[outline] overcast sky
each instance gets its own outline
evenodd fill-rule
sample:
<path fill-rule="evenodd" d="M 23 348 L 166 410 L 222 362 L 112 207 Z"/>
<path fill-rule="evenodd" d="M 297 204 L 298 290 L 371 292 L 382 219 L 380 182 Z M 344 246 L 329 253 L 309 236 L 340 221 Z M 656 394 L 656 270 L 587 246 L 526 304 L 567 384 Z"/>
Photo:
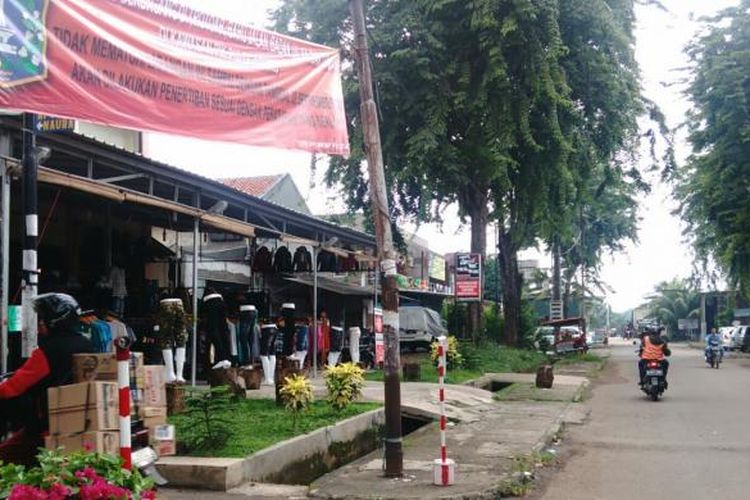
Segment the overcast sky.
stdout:
<path fill-rule="evenodd" d="M 639 305 L 659 281 L 690 275 L 692 263 L 690 250 L 683 242 L 681 221 L 670 213 L 676 206 L 670 196 L 670 187 L 661 185 L 655 177 L 653 191 L 641 201 L 640 243 L 629 246 L 625 252 L 607 259 L 601 275 L 614 291 L 607 297 L 614 310 L 620 311 Z M 291 173 L 315 214 L 343 210 L 334 194 L 321 187 L 320 178 L 325 165 L 321 162 L 316 176 L 311 175 L 310 154 L 207 142 L 159 134 L 149 134 L 146 153 L 157 159 L 211 177 L 225 177 Z M 682 76 L 677 69 L 685 66 L 686 62 L 682 49 L 692 38 L 698 26 L 694 19 L 735 4 L 737 0 L 661 0 L 671 12 L 665 13 L 653 7 L 638 9 L 637 56 L 643 73 L 643 86 L 648 96 L 662 108 L 673 127 L 683 121 L 687 105 L 679 86 L 664 86 L 676 81 Z M 466 228 L 462 228 L 454 208 L 446 212 L 446 222 L 442 228 L 429 225 L 419 228 L 418 234 L 428 239 L 436 252 L 449 252 L 469 249 L 469 235 Z M 211 9 L 221 15 L 265 26 L 268 11 L 278 4 L 278 0 L 223 0 L 211 3 Z M 527 257 L 538 258 L 543 267 L 549 267 L 549 258 L 535 252 L 526 252 Z M 679 155 L 682 160 L 687 153 L 683 136 L 679 138 Z M 206 9 L 205 0 L 184 0 L 200 8 Z M 488 248 L 494 245 L 491 229 Z"/>

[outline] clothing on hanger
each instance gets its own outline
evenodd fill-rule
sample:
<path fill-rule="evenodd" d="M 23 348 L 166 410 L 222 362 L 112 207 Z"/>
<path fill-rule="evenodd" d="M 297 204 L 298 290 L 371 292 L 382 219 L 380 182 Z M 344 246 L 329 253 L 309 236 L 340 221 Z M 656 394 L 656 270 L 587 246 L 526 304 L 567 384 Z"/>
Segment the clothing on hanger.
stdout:
<path fill-rule="evenodd" d="M 263 273 L 272 272 L 272 255 L 269 249 L 265 246 L 261 246 L 257 251 L 254 257 L 253 262 L 252 269 L 254 272 Z"/>
<path fill-rule="evenodd" d="M 274 256 L 273 267 L 273 271 L 277 273 L 289 273 L 293 272 L 292 256 L 290 252 L 286 246 L 280 246 L 276 251 Z"/>
<path fill-rule="evenodd" d="M 295 251 L 293 262 L 293 272 L 310 272 L 313 270 L 312 265 L 312 256 L 308 249 L 303 246 L 299 246 Z"/>

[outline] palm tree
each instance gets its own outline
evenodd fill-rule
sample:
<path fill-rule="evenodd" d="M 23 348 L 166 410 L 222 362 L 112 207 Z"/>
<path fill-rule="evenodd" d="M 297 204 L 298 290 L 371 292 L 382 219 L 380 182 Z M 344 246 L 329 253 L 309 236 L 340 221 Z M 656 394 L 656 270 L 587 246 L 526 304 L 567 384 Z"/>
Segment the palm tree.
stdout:
<path fill-rule="evenodd" d="M 700 318 L 700 293 L 685 280 L 675 279 L 669 282 L 662 282 L 656 286 L 655 293 L 648 297 L 648 304 L 650 315 L 668 328 L 668 332 L 678 334 L 678 320 Z"/>

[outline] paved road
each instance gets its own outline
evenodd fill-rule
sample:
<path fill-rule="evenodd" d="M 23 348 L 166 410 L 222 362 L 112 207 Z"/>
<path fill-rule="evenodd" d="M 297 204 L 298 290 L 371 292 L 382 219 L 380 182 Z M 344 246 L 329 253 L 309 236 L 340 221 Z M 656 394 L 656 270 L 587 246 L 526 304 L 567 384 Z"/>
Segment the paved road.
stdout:
<path fill-rule="evenodd" d="M 569 454 L 563 469 L 552 477 L 547 490 L 539 495 L 543 500 L 629 500 L 641 498 L 680 499 L 729 499 L 750 498 L 750 359 L 727 359 L 719 370 L 707 369 L 699 351 L 681 347 L 675 348 L 669 375 L 670 386 L 661 402 L 651 402 L 637 389 L 635 357 L 632 346 L 614 347 L 610 363 L 601 382 L 593 391 L 591 420 L 586 425 L 571 429 L 566 438 Z"/>

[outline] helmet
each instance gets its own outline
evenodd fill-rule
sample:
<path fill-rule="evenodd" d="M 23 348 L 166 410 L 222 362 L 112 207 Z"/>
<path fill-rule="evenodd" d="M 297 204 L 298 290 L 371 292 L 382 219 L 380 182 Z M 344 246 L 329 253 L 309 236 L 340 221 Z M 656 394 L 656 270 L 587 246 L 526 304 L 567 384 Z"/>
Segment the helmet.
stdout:
<path fill-rule="evenodd" d="M 33 302 L 33 307 L 38 316 L 45 324 L 51 330 L 75 326 L 77 322 L 81 312 L 79 304 L 72 296 L 61 293 L 48 293 L 37 296 Z"/>

